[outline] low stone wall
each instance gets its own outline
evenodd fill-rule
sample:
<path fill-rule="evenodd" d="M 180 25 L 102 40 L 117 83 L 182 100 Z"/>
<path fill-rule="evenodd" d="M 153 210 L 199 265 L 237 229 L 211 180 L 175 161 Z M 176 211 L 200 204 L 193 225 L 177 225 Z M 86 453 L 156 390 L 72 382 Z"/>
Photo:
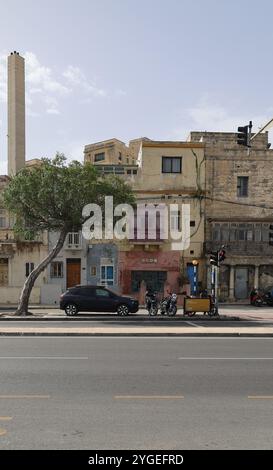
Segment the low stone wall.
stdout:
<path fill-rule="evenodd" d="M 21 287 L 0 287 L 0 304 L 17 304 L 20 296 L 21 291 Z M 40 302 L 40 287 L 33 287 L 30 299 L 30 303 L 35 304 L 39 304 Z"/>

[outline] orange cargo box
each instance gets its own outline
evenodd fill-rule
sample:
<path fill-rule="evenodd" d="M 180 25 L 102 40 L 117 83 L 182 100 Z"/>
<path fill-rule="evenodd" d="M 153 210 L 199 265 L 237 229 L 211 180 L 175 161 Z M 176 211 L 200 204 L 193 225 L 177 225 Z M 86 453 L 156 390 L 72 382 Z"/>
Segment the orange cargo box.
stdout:
<path fill-rule="evenodd" d="M 184 301 L 184 315 L 188 312 L 210 312 L 211 308 L 211 298 L 185 298 Z"/>

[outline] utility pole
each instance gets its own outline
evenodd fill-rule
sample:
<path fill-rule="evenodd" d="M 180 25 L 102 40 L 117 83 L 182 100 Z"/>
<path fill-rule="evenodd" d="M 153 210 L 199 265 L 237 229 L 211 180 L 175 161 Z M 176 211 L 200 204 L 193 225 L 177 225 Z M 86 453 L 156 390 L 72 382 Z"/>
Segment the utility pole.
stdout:
<path fill-rule="evenodd" d="M 226 256 L 225 255 L 224 244 L 220 249 L 215 252 L 211 252 L 210 256 L 211 274 L 211 294 L 214 304 L 214 314 L 217 315 L 219 314 L 218 309 L 218 293 L 219 275 L 219 271 L 220 263 L 225 260 Z"/>

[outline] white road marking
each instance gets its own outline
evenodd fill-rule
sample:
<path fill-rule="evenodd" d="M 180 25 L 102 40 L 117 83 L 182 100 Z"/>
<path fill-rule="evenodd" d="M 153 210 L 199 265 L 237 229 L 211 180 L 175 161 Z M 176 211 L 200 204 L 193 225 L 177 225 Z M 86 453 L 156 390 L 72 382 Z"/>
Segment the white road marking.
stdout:
<path fill-rule="evenodd" d="M 182 360 L 273 360 L 273 357 L 180 357 L 177 359 Z"/>
<path fill-rule="evenodd" d="M 181 395 L 118 395 L 113 397 L 115 398 L 113 399 L 182 399 L 185 397 Z"/>
<path fill-rule="evenodd" d="M 90 358 L 86 357 L 80 357 L 54 356 L 0 356 L 0 360 L 6 360 L 4 359 L 14 360 L 12 359 L 21 360 L 33 360 L 31 359 L 37 360 L 35 359 L 42 360 L 44 359 L 49 360 L 87 360 Z"/>
<path fill-rule="evenodd" d="M 200 325 L 196 323 L 189 321 L 184 322 L 190 325 L 195 327 L 199 327 L 204 328 L 204 326 L 202 325 Z"/>
<path fill-rule="evenodd" d="M 0 399 L 49 399 L 50 397 L 50 395 L 0 395 Z"/>

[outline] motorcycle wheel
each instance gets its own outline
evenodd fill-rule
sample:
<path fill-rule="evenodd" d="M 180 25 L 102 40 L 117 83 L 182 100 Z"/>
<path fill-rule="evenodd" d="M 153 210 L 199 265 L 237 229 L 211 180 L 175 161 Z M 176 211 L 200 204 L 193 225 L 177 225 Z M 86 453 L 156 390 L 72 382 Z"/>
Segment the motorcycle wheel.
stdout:
<path fill-rule="evenodd" d="M 157 308 L 151 307 L 149 311 L 149 315 L 152 316 L 156 316 L 158 311 Z"/>
<path fill-rule="evenodd" d="M 255 300 L 254 305 L 254 306 L 258 307 L 262 307 L 262 301 L 260 300 Z"/>
<path fill-rule="evenodd" d="M 177 312 L 177 308 L 175 305 L 170 311 L 169 309 L 168 316 L 175 316 Z"/>
<path fill-rule="evenodd" d="M 212 308 L 208 313 L 209 316 L 214 316 L 218 315 L 216 311 L 216 309 L 217 308 L 213 307 Z"/>

